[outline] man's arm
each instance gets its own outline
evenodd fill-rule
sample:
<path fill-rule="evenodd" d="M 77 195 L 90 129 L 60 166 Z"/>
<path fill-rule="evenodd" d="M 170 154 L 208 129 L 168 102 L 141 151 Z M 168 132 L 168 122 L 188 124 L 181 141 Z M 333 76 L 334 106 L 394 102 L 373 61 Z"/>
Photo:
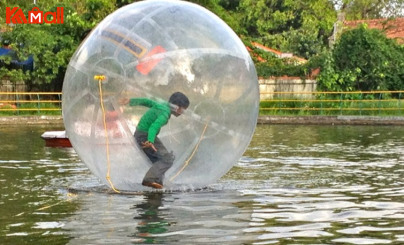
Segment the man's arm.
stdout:
<path fill-rule="evenodd" d="M 129 101 L 129 106 L 135 106 L 139 105 L 151 108 L 152 107 L 157 103 L 152 100 L 147 98 L 131 98 Z"/>
<path fill-rule="evenodd" d="M 132 98 L 130 99 L 126 98 L 122 98 L 118 100 L 118 103 L 121 105 L 126 105 L 135 106 L 140 105 L 145 106 L 151 108 L 154 104 L 155 103 L 153 100 L 146 98 Z"/>

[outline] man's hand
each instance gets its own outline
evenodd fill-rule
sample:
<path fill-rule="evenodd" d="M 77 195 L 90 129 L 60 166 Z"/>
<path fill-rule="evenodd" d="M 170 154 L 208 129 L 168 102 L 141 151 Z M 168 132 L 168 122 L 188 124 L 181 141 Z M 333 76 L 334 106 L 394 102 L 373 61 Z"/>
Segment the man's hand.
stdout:
<path fill-rule="evenodd" d="M 154 145 L 154 144 L 148 141 L 144 142 L 142 142 L 142 148 L 152 148 L 156 153 L 157 151 L 157 150 Z"/>
<path fill-rule="evenodd" d="M 127 105 L 129 103 L 130 99 L 126 98 L 120 98 L 118 101 L 119 104 L 122 105 Z"/>

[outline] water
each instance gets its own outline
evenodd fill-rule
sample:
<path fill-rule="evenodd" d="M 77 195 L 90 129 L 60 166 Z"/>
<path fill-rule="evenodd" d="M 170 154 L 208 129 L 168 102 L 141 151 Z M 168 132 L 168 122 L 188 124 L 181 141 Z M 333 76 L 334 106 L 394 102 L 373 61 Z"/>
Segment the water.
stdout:
<path fill-rule="evenodd" d="M 298 126 L 272 125 L 258 127 L 252 142 L 244 155 L 231 171 L 218 182 L 205 189 L 189 192 L 152 192 L 135 195 L 121 195 L 92 192 L 69 192 L 69 188 L 85 189 L 98 187 L 98 183 L 72 149 L 48 148 L 40 137 L 43 131 L 58 129 L 38 126 L 0 127 L 0 244 L 254 244 L 404 244 L 404 153 L 404 127 L 342 126 Z"/>

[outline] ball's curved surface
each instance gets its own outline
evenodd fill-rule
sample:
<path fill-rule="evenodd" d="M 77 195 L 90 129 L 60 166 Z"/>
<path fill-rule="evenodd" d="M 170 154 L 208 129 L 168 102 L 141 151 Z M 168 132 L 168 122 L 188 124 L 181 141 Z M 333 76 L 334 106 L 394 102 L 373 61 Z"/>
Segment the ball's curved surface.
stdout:
<path fill-rule="evenodd" d="M 174 165 L 165 173 L 164 186 L 168 188 L 202 187 L 214 182 L 227 172 L 238 160 L 244 152 L 250 141 L 256 125 L 259 103 L 259 91 L 255 67 L 244 45 L 233 31 L 219 18 L 207 10 L 197 5 L 181 1 L 143 1 L 126 6 L 116 11 L 103 20 L 80 46 L 69 63 L 64 82 L 62 106 L 65 127 L 73 146 L 80 157 L 94 174 L 107 184 L 106 176 L 110 176 L 110 180 L 117 189 L 134 190 L 141 188 L 141 181 L 152 164 L 136 144 L 133 135 L 138 121 L 147 108 L 123 106 L 118 103 L 122 98 L 145 97 L 157 100 L 167 100 L 173 92 L 179 91 L 187 95 L 191 104 L 184 114 L 178 117 L 171 116 L 168 124 L 163 127 L 158 136 L 164 144 L 175 156 Z M 98 80 L 102 80 L 100 92 Z"/>

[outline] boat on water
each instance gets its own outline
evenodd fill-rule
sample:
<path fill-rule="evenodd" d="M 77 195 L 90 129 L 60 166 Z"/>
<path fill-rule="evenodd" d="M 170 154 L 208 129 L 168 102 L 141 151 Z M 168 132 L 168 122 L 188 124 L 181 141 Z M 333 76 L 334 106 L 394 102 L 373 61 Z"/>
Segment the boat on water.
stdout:
<path fill-rule="evenodd" d="M 45 140 L 45 145 L 49 147 L 72 147 L 71 143 L 67 135 L 66 136 L 66 131 L 46 131 L 48 132 L 44 132 L 41 136 L 41 138 Z"/>

